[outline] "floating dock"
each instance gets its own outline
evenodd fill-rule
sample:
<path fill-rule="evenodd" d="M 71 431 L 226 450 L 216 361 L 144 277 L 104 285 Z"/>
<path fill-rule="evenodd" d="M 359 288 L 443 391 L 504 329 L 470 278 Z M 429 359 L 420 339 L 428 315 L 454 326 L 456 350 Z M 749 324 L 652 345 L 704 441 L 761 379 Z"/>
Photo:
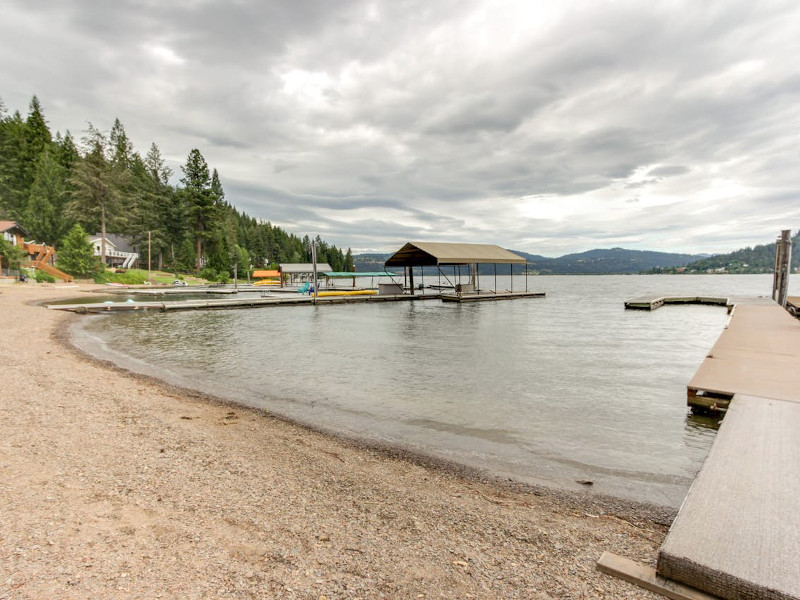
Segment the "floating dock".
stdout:
<path fill-rule="evenodd" d="M 48 309 L 69 311 L 82 314 L 93 313 L 144 311 L 157 311 L 166 312 L 173 311 L 239 309 L 278 306 L 319 305 L 353 303 L 434 300 L 441 299 L 439 294 L 412 295 L 386 295 L 350 296 L 314 297 L 294 294 L 296 296 L 269 297 L 265 298 L 256 297 L 248 298 L 196 300 L 177 302 L 129 302 L 101 303 L 86 303 L 47 305 Z"/>
<path fill-rule="evenodd" d="M 458 302 L 462 303 L 471 302 L 494 301 L 501 300 L 509 300 L 521 298 L 534 298 L 545 297 L 545 292 L 500 292 L 496 293 L 492 292 L 465 293 L 461 294 L 455 293 L 442 293 L 440 296 L 442 301 L 447 302 Z"/>
<path fill-rule="evenodd" d="M 626 309 L 640 310 L 655 310 L 665 305 L 678 305 L 682 304 L 709 305 L 727 306 L 730 310 L 734 305 L 744 304 L 775 305 L 774 301 L 770 298 L 757 296 L 739 297 L 685 296 L 672 296 L 644 295 L 631 299 L 627 300 L 623 303 Z"/>
<path fill-rule="evenodd" d="M 626 309 L 643 310 L 655 310 L 666 304 L 694 304 L 717 305 L 725 306 L 728 305 L 728 298 L 724 297 L 683 296 L 677 297 L 650 295 L 645 295 L 625 301 L 624 305 Z"/>
<path fill-rule="evenodd" d="M 800 599 L 800 436 L 800 322 L 781 306 L 761 298 L 725 302 L 733 308 L 729 322 L 688 386 L 690 406 L 703 408 L 728 409 L 711 449 L 659 551 L 656 569 L 605 552 L 599 561 L 597 568 L 672 598 L 775 599 Z"/>
<path fill-rule="evenodd" d="M 800 322 L 775 303 L 770 306 L 737 304 L 733 310 L 729 322 L 688 385 L 688 404 L 701 409 L 726 409 L 734 395 L 741 394 L 777 399 L 790 400 L 800 398 Z"/>

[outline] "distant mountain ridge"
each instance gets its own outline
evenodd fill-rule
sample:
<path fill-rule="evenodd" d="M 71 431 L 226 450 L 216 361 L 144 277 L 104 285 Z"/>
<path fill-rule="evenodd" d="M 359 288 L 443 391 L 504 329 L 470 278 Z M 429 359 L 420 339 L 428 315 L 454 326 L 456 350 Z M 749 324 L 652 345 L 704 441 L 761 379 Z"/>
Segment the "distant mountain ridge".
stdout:
<path fill-rule="evenodd" d="M 699 255 L 632 250 L 619 248 L 597 249 L 579 253 L 568 254 L 557 258 L 551 258 L 519 251 L 511 250 L 527 260 L 529 269 L 544 274 L 628 274 L 657 269 L 667 269 L 684 266 L 707 256 Z M 362 254 L 352 256 L 357 271 L 371 271 L 382 270 L 385 262 L 392 254 Z"/>

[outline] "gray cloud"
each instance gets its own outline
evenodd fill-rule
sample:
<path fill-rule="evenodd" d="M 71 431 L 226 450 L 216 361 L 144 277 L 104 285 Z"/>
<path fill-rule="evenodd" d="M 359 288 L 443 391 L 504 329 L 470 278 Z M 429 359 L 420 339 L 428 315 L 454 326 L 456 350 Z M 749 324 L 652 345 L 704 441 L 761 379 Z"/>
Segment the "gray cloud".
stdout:
<path fill-rule="evenodd" d="M 721 251 L 771 240 L 779 228 L 800 227 L 797 160 L 800 82 L 793 62 L 799 50 L 800 7 L 790 0 L 632 3 L 418 0 L 257 2 L 249 0 L 224 5 L 202 2 L 96 2 L 72 0 L 29 3 L 9 0 L 0 27 L 2 97 L 8 107 L 25 112 L 31 94 L 39 95 L 52 128 L 80 134 L 87 120 L 106 128 L 119 116 L 140 152 L 156 141 L 175 172 L 195 146 L 220 173 L 229 201 L 245 212 L 301 234 L 320 234 L 339 246 L 389 250 L 405 238 L 495 242 L 537 254 L 554 255 L 603 245 L 681 251 Z"/>

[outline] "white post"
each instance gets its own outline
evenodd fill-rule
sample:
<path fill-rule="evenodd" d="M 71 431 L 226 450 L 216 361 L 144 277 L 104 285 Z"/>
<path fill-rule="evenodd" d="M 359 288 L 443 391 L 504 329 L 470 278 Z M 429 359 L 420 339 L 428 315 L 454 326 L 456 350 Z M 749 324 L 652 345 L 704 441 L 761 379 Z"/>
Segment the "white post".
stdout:
<path fill-rule="evenodd" d="M 313 303 L 316 304 L 317 292 L 317 266 L 316 249 L 316 245 L 314 240 L 312 240 L 312 253 L 313 275 L 312 283 L 313 287 Z"/>
<path fill-rule="evenodd" d="M 151 277 L 151 232 L 149 229 L 148 234 L 148 283 Z"/>

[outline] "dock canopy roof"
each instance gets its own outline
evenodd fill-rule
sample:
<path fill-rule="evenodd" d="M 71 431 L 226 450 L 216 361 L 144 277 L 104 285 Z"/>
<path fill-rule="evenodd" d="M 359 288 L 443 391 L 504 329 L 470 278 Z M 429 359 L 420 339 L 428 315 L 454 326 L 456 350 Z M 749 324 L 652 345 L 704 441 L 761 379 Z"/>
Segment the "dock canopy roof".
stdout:
<path fill-rule="evenodd" d="M 313 273 L 314 268 L 312 263 L 282 263 L 278 266 L 281 273 L 288 274 L 304 274 Z M 332 270 L 328 263 L 317 263 L 317 272 L 320 274 L 324 272 Z"/>
<path fill-rule="evenodd" d="M 408 242 L 385 262 L 385 267 L 414 266 L 426 266 L 472 264 L 526 263 L 526 259 L 496 245 L 484 244 L 417 242 Z"/>
<path fill-rule="evenodd" d="M 374 277 L 395 276 L 395 273 L 383 271 L 377 272 L 339 272 L 331 271 L 323 273 L 324 276 L 331 278 L 341 278 L 364 277 Z"/>

